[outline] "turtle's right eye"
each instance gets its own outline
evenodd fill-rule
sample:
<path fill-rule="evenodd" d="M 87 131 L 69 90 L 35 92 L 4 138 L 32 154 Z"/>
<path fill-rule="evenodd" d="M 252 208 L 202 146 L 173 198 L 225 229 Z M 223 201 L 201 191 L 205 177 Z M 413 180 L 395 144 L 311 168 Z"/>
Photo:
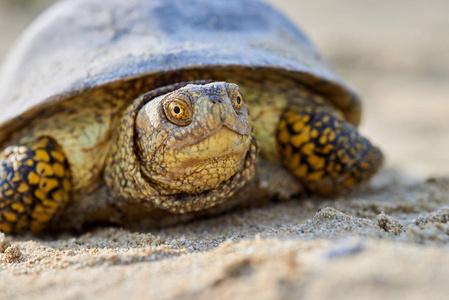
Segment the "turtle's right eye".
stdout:
<path fill-rule="evenodd" d="M 192 108 L 189 102 L 182 98 L 180 99 L 171 99 L 166 102 L 164 106 L 164 112 L 168 120 L 173 123 L 177 125 L 185 126 L 191 123 L 193 113 Z"/>

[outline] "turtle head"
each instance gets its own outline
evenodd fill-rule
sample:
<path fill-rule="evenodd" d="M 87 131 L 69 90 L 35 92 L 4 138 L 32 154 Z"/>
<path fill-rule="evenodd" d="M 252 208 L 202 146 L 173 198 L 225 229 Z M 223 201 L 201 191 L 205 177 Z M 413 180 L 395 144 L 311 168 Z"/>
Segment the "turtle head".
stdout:
<path fill-rule="evenodd" d="M 135 158 L 135 167 L 130 174 L 124 174 L 127 183 L 135 182 L 134 186 L 121 188 L 120 192 L 125 196 L 131 191 L 131 196 L 149 200 L 159 207 L 176 212 L 185 212 L 207 208 L 222 202 L 228 198 L 253 177 L 257 148 L 247 108 L 237 85 L 224 82 L 215 82 L 203 85 L 191 84 L 153 98 L 135 112 L 133 131 L 134 140 L 132 144 L 134 149 L 131 156 Z M 126 137 L 131 135 L 125 128 L 119 134 Z M 129 147 L 130 143 L 122 143 L 116 148 Z"/>
<path fill-rule="evenodd" d="M 243 169 L 245 165 L 245 159 L 251 144 L 251 126 L 248 116 L 248 112 L 238 88 L 235 84 L 221 82 L 204 85 L 191 85 L 158 97 L 146 104 L 137 114 L 136 127 L 138 150 L 138 156 L 142 164 L 142 169 L 162 193 L 200 193 L 206 190 L 214 189 L 231 178 L 235 174 Z"/>

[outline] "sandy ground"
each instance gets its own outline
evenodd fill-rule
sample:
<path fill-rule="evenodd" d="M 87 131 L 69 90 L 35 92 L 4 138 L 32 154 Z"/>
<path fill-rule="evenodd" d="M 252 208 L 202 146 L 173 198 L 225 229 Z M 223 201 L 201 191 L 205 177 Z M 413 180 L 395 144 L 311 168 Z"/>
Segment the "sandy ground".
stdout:
<path fill-rule="evenodd" d="M 303 27 L 337 71 L 360 91 L 365 101 L 365 113 L 361 130 L 381 147 L 387 155 L 386 168 L 366 187 L 350 195 L 334 199 L 305 199 L 274 203 L 265 207 L 236 212 L 179 226 L 145 232 L 135 232 L 118 228 L 98 228 L 79 236 L 63 235 L 56 237 L 37 238 L 32 236 L 6 237 L 0 234 L 0 299 L 270 299 L 447 299 L 449 268 L 449 120 L 449 37 L 447 33 L 449 2 L 443 0 L 423 1 L 354 1 L 344 0 L 302 1 L 272 0 L 277 6 Z M 0 3 L 0 57 L 46 1 L 39 1 L 39 5 L 23 10 Z"/>

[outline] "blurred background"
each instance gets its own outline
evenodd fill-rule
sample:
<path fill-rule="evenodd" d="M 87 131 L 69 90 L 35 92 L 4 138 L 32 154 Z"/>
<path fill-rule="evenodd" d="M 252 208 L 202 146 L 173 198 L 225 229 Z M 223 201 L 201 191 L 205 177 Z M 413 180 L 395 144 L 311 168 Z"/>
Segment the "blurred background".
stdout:
<path fill-rule="evenodd" d="M 376 0 L 321 0 L 317 1 L 303 0 L 268 0 L 275 6 L 286 14 L 305 31 L 334 69 L 361 93 L 364 103 L 364 114 L 360 130 L 382 148 L 387 156 L 386 167 L 394 169 L 411 177 L 423 178 L 428 176 L 449 175 L 449 19 L 446 14 L 449 10 L 449 0 L 431 0 L 427 1 L 411 0 L 380 1 Z M 4 58 L 5 53 L 20 33 L 37 15 L 54 1 L 50 0 L 0 0 L 0 61 Z"/>

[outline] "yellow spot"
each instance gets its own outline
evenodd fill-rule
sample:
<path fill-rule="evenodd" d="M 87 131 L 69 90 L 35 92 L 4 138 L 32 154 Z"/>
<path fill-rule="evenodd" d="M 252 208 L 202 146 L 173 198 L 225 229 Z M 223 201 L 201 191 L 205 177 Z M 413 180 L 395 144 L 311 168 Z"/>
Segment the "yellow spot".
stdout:
<path fill-rule="evenodd" d="M 47 193 L 52 190 L 56 187 L 58 186 L 58 180 L 51 178 L 44 178 L 40 181 L 39 186 L 39 188 L 45 192 L 47 192 Z"/>
<path fill-rule="evenodd" d="M 63 176 L 64 178 L 65 172 L 63 165 L 58 163 L 55 163 L 53 166 L 54 171 L 56 176 L 62 178 Z"/>
<path fill-rule="evenodd" d="M 307 179 L 311 181 L 315 181 L 321 179 L 324 174 L 324 171 L 318 171 L 316 172 L 310 173 L 307 177 Z"/>
<path fill-rule="evenodd" d="M 305 123 L 309 122 L 311 118 L 309 115 L 304 116 L 302 117 L 302 121 Z"/>
<path fill-rule="evenodd" d="M 28 180 L 29 184 L 30 184 L 34 185 L 39 183 L 40 178 L 34 171 L 30 171 L 28 175 Z"/>
<path fill-rule="evenodd" d="M 318 121 L 316 122 L 315 122 L 314 126 L 319 127 L 323 126 L 322 125 L 322 122 Z"/>
<path fill-rule="evenodd" d="M 307 165 L 303 164 L 304 165 L 298 166 L 300 167 L 295 170 L 293 170 L 295 176 L 300 177 L 300 178 L 305 176 L 307 173 Z"/>
<path fill-rule="evenodd" d="M 12 226 L 10 224 L 6 223 L 0 223 L 0 231 L 1 231 L 5 233 L 10 233 L 12 230 Z"/>
<path fill-rule="evenodd" d="M 15 232 L 20 232 L 27 226 L 28 222 L 26 218 L 22 217 L 15 225 Z"/>
<path fill-rule="evenodd" d="M 344 184 L 347 186 L 353 186 L 351 185 L 355 184 L 356 180 L 353 178 L 348 178 L 348 179 L 344 181 Z"/>
<path fill-rule="evenodd" d="M 316 129 L 312 129 L 310 134 L 311 138 L 317 138 L 319 134 L 319 133 Z"/>
<path fill-rule="evenodd" d="M 41 205 L 36 205 L 34 209 L 34 212 L 40 214 L 46 213 L 45 212 L 45 210 L 43 206 Z"/>
<path fill-rule="evenodd" d="M 35 197 L 41 200 L 45 200 L 46 199 L 46 195 L 42 190 L 38 189 L 34 192 Z"/>
<path fill-rule="evenodd" d="M 308 156 L 313 155 L 315 146 L 313 143 L 308 143 L 306 144 L 302 147 L 301 152 Z"/>
<path fill-rule="evenodd" d="M 70 180 L 66 179 L 64 179 L 63 182 L 63 186 L 64 190 L 69 191 L 71 190 L 71 184 Z"/>
<path fill-rule="evenodd" d="M 36 167 L 37 173 L 43 175 L 51 176 L 55 173 L 54 172 L 52 168 L 51 165 L 48 164 L 43 162 L 39 162 Z"/>
<path fill-rule="evenodd" d="M 332 131 L 330 132 L 328 137 L 329 141 L 333 141 L 336 137 L 336 135 L 334 131 Z"/>
<path fill-rule="evenodd" d="M 329 116 L 325 116 L 322 118 L 322 122 L 327 123 L 330 119 L 330 117 Z"/>
<path fill-rule="evenodd" d="M 19 173 L 14 173 L 14 177 L 12 179 L 13 182 L 17 182 L 21 181 L 21 179 L 19 175 Z"/>
<path fill-rule="evenodd" d="M 14 194 L 14 191 L 12 190 L 8 190 L 5 192 L 4 193 L 5 196 L 10 196 Z"/>
<path fill-rule="evenodd" d="M 44 207 L 48 210 L 46 211 L 50 211 L 52 212 L 56 211 L 59 205 L 58 203 L 50 200 L 45 200 L 47 201 L 43 201 L 43 203 Z"/>
<path fill-rule="evenodd" d="M 9 188 L 9 185 L 6 183 L 4 183 L 3 188 L 5 190 Z"/>
<path fill-rule="evenodd" d="M 288 143 L 288 141 L 290 137 L 290 135 L 287 130 L 283 130 L 279 133 L 278 138 L 279 142 L 284 144 Z"/>
<path fill-rule="evenodd" d="M 327 139 L 326 136 L 321 136 L 319 140 L 319 142 L 323 145 L 325 145 L 327 143 Z"/>
<path fill-rule="evenodd" d="M 313 156 L 308 157 L 308 162 L 311 167 L 316 170 L 322 169 L 325 165 L 325 159 L 321 157 L 313 155 Z"/>
<path fill-rule="evenodd" d="M 304 143 L 308 141 L 309 139 L 308 135 L 307 135 L 303 133 L 299 135 L 296 135 L 292 136 L 290 140 L 291 144 L 292 144 L 297 148 L 298 148 Z"/>
<path fill-rule="evenodd" d="M 304 123 L 300 122 L 296 122 L 295 124 L 294 122 L 293 129 L 296 132 L 300 132 L 304 127 Z"/>
<path fill-rule="evenodd" d="M 323 149 L 322 147 L 321 153 L 325 154 L 329 154 L 332 149 L 333 151 L 334 146 L 331 144 L 327 144 L 326 147 L 325 145 Z"/>
<path fill-rule="evenodd" d="M 49 221 L 52 217 L 52 214 L 46 214 L 48 213 L 43 214 L 37 213 L 32 213 L 32 215 L 31 215 L 34 221 L 36 221 L 40 223 L 45 223 Z"/>
<path fill-rule="evenodd" d="M 326 127 L 323 131 L 323 135 L 327 135 L 331 130 L 331 128 L 330 127 Z"/>
<path fill-rule="evenodd" d="M 51 154 L 52 157 L 56 160 L 62 163 L 62 161 L 63 163 L 65 158 L 64 156 L 61 152 L 57 151 L 52 151 Z"/>
<path fill-rule="evenodd" d="M 332 172 L 333 168 L 334 170 L 334 164 L 336 163 L 332 162 L 329 162 L 329 163 L 326 168 L 326 170 L 328 173 Z"/>
<path fill-rule="evenodd" d="M 58 189 L 59 190 L 57 190 L 52 193 L 52 197 L 56 202 L 60 202 L 62 201 L 64 196 L 63 191 Z"/>
<path fill-rule="evenodd" d="M 27 159 L 25 163 L 25 164 L 29 166 L 33 166 L 34 165 L 34 161 L 31 159 Z"/>
<path fill-rule="evenodd" d="M 4 212 L 3 215 L 5 217 L 6 221 L 11 222 L 16 222 L 17 220 L 17 215 L 15 213 L 9 212 Z"/>
<path fill-rule="evenodd" d="M 15 211 L 21 214 L 21 213 L 25 212 L 26 209 L 25 209 L 24 205 L 18 202 L 14 202 L 16 203 L 11 204 L 11 208 Z"/>
<path fill-rule="evenodd" d="M 23 182 L 22 182 L 17 189 L 18 192 L 20 193 L 24 193 L 28 191 L 29 189 L 29 187 L 27 183 Z"/>
<path fill-rule="evenodd" d="M 46 150 L 41 149 L 39 149 L 35 151 L 35 154 L 34 159 L 37 161 L 43 161 L 48 162 L 50 159 L 50 157 Z"/>
<path fill-rule="evenodd" d="M 289 124 L 293 124 L 294 123 L 300 119 L 300 116 L 297 114 L 292 114 L 294 113 L 290 114 L 287 117 L 287 121 Z"/>
<path fill-rule="evenodd" d="M 35 150 L 40 148 L 44 148 L 47 147 L 49 141 L 48 138 L 44 138 L 42 139 L 36 144 L 31 147 L 31 149 Z"/>

